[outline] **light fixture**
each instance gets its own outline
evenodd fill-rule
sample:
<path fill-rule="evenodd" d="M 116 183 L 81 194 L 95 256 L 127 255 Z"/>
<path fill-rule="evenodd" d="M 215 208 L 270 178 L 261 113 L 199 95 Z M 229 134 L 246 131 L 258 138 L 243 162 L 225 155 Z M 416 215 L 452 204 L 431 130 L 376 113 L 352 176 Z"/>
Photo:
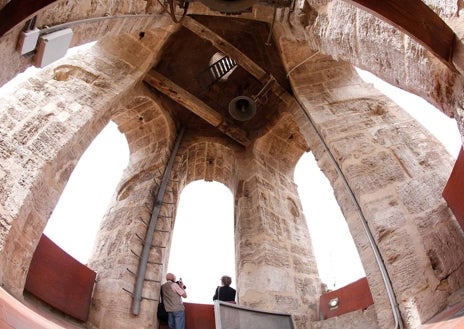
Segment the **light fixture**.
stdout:
<path fill-rule="evenodd" d="M 339 298 L 337 297 L 335 298 L 333 298 L 329 300 L 328 305 L 330 310 L 337 309 L 339 305 Z"/>

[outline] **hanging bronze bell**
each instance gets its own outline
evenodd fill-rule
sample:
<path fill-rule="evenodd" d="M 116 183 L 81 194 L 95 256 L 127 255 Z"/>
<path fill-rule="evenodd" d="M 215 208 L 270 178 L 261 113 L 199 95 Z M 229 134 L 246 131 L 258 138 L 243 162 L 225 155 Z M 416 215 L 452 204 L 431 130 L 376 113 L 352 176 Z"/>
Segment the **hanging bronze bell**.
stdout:
<path fill-rule="evenodd" d="M 233 99 L 229 104 L 229 112 L 232 117 L 236 120 L 241 121 L 247 121 L 254 117 L 257 109 L 255 101 L 251 98 L 246 96 L 238 96 Z"/>

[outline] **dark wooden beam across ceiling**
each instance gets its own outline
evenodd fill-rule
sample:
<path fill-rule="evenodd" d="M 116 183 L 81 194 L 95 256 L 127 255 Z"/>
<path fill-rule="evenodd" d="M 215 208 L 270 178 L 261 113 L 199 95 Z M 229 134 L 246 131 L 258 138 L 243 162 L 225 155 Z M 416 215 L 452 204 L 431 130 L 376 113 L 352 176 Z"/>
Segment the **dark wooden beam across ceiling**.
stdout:
<path fill-rule="evenodd" d="M 288 93 L 269 73 L 234 46 L 211 30 L 204 26 L 199 22 L 188 16 L 186 16 L 182 21 L 183 26 L 187 28 L 198 36 L 211 42 L 215 47 L 226 55 L 235 60 L 238 65 L 245 69 L 249 73 L 263 84 L 264 88 L 268 85 L 269 90 L 282 100 L 285 105 L 283 108 L 298 106 L 295 98 Z"/>
<path fill-rule="evenodd" d="M 238 49 L 213 31 L 208 28 L 189 16 L 185 16 L 181 23 L 186 28 L 200 37 L 211 42 L 213 46 L 231 58 L 240 66 L 248 72 L 259 81 L 264 84 L 268 79 L 269 77 L 268 73 L 259 66 L 252 60 Z"/>
<path fill-rule="evenodd" d="M 202 101 L 155 70 L 151 70 L 147 74 L 144 79 L 145 82 L 187 109 L 213 126 L 217 128 L 223 133 L 245 147 L 250 144 L 250 142 L 245 131 L 238 127 L 226 123 L 222 115 L 210 107 Z"/>

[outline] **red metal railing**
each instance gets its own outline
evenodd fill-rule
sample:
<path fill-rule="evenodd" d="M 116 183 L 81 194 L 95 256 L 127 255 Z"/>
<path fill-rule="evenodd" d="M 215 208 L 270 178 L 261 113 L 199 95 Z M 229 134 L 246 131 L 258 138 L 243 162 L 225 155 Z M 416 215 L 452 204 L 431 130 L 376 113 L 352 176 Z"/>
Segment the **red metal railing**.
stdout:
<path fill-rule="evenodd" d="M 464 184 L 464 151 L 462 146 L 460 152 L 453 169 L 448 181 L 442 194 L 448 205 L 454 214 L 460 225 L 463 230 L 464 228 L 464 195 L 462 191 Z"/>
<path fill-rule="evenodd" d="M 327 293 L 320 296 L 320 318 L 325 319 L 342 315 L 353 311 L 367 308 L 374 303 L 367 280 L 365 277 L 344 287 Z"/>
<path fill-rule="evenodd" d="M 70 256 L 43 234 L 33 256 L 26 281 L 25 290 L 29 292 L 33 295 L 57 309 L 79 320 L 83 321 L 87 320 L 96 274 L 96 273 Z"/>

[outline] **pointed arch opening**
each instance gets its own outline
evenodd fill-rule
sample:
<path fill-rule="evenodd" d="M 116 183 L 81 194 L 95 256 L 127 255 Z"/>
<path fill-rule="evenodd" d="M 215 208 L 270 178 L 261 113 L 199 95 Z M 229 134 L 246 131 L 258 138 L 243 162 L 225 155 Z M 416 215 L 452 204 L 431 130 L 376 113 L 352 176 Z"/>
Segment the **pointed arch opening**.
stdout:
<path fill-rule="evenodd" d="M 334 195 L 332 186 L 318 166 L 312 152 L 307 152 L 301 157 L 296 166 L 294 175 L 311 238 L 321 281 L 328 290 L 334 290 L 347 285 L 365 276 L 359 255 L 344 217 Z"/>
<path fill-rule="evenodd" d="M 85 265 L 91 255 L 93 246 L 99 227 L 114 191 L 128 162 L 129 156 L 128 144 L 125 138 L 118 130 L 116 124 L 110 121 L 83 154 L 70 177 L 57 205 L 52 213 L 44 230 L 44 234 L 70 255 Z"/>
<path fill-rule="evenodd" d="M 187 288 L 188 297 L 184 301 L 191 303 L 211 304 L 216 287 L 220 284 L 220 278 L 225 274 L 232 278 L 232 287 L 236 286 L 234 227 L 234 205 L 232 192 L 223 184 L 215 181 L 209 182 L 199 180 L 190 183 L 183 190 L 180 196 L 169 258 L 168 271 L 174 273 L 178 279 L 182 278 Z"/>
<path fill-rule="evenodd" d="M 456 159 L 462 146 L 461 137 L 456 120 L 447 116 L 442 112 L 422 98 L 394 86 L 384 81 L 370 72 L 355 68 L 360 77 L 366 82 L 373 84 L 375 88 L 379 90 L 384 94 L 391 99 L 423 126 L 436 138 L 437 138 L 450 154 Z"/>

